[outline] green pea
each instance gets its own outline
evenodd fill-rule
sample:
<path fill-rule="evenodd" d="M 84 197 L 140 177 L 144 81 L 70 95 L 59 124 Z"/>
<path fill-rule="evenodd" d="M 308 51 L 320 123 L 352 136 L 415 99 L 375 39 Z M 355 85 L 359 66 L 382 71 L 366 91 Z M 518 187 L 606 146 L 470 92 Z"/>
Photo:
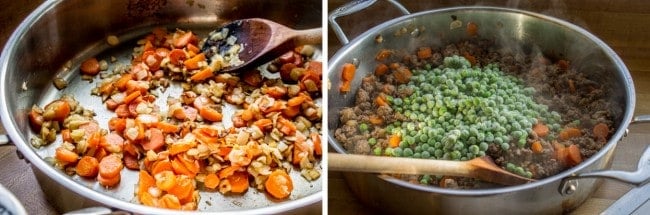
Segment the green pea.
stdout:
<path fill-rule="evenodd" d="M 414 153 L 412 149 L 410 148 L 404 148 L 402 152 L 403 157 L 412 157 Z"/>
<path fill-rule="evenodd" d="M 450 154 L 451 159 L 454 160 L 459 160 L 461 157 L 461 152 L 456 150 L 454 152 L 453 150 Z"/>
<path fill-rule="evenodd" d="M 377 142 L 377 140 L 373 137 L 372 137 L 367 140 L 369 141 L 367 141 L 370 146 L 372 146 L 376 144 Z"/>
<path fill-rule="evenodd" d="M 377 147 L 373 149 L 373 154 L 377 156 L 380 156 L 382 152 L 382 148 L 381 147 Z"/>
<path fill-rule="evenodd" d="M 503 143 L 501 144 L 500 145 L 501 149 L 504 150 L 504 151 L 509 149 L 510 147 L 511 146 L 507 143 Z"/>
<path fill-rule="evenodd" d="M 431 157 L 431 153 L 430 155 L 429 151 L 422 151 L 421 153 L 421 157 L 427 159 Z"/>
<path fill-rule="evenodd" d="M 359 126 L 359 131 L 363 133 L 368 131 L 368 125 L 364 123 L 360 123 Z"/>
<path fill-rule="evenodd" d="M 403 149 L 399 147 L 397 147 L 393 149 L 393 155 L 397 157 L 401 157 L 403 156 L 402 151 L 403 153 Z"/>

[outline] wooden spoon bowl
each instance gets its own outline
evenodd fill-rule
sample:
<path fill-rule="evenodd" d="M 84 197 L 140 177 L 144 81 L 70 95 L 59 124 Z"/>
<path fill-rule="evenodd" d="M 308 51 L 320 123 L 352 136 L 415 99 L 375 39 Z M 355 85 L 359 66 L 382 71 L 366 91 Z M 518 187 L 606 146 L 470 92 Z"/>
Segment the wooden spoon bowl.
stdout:
<path fill-rule="evenodd" d="M 239 58 L 244 63 L 236 66 L 225 67 L 222 71 L 229 72 L 242 70 L 259 65 L 259 62 L 267 62 L 279 56 L 297 46 L 309 44 L 320 44 L 322 41 L 322 28 L 317 28 L 305 30 L 295 30 L 269 20 L 257 18 L 252 18 L 233 21 L 214 31 L 217 32 L 224 32 L 223 39 L 208 38 L 205 42 L 201 50 L 208 58 L 217 53 L 222 53 L 228 51 L 233 44 L 227 41 L 229 37 L 236 38 L 235 44 L 241 44 L 243 49 L 239 54 Z"/>

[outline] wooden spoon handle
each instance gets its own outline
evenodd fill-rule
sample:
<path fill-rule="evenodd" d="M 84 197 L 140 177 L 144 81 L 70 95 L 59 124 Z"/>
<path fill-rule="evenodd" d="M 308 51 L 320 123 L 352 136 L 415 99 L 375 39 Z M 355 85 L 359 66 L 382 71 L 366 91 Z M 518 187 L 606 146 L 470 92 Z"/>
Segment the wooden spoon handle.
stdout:
<path fill-rule="evenodd" d="M 322 44 L 322 28 L 315 28 L 313 29 L 301 30 L 297 30 L 295 31 L 296 35 L 294 38 L 294 43 L 297 45 L 318 44 Z"/>
<path fill-rule="evenodd" d="M 355 172 L 382 173 L 411 174 L 428 174 L 435 175 L 458 176 L 470 177 L 472 173 L 473 167 L 466 162 L 424 159 L 403 158 L 346 154 L 328 153 L 328 166 L 329 170 Z"/>

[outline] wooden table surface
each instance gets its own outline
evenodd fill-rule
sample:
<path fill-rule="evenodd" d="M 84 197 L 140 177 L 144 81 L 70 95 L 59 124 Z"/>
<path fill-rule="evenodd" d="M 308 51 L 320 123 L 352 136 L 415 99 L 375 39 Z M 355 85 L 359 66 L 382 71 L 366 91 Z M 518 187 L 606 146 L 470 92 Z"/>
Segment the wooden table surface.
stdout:
<path fill-rule="evenodd" d="M 609 0 L 537 1 L 459 0 L 444 0 L 440 1 L 401 1 L 409 11 L 414 12 L 444 7 L 468 5 L 484 5 L 517 8 L 546 14 L 567 20 L 588 30 L 603 40 L 619 54 L 632 74 L 637 94 L 636 115 L 650 113 L 650 41 L 647 36 L 650 32 L 647 27 L 650 22 L 650 2 L 638 0 L 615 1 Z M 328 178 L 328 210 L 330 214 L 353 214 L 360 215 L 381 213 L 379 211 L 365 206 L 351 193 L 340 172 L 330 172 Z M 635 125 L 630 128 L 630 134 L 620 142 L 615 152 L 612 168 L 623 170 L 634 170 L 641 152 L 650 142 L 650 125 Z M 387 3 L 381 2 L 372 6 L 370 10 L 337 19 L 342 28 L 351 39 L 377 24 L 394 17 L 399 16 L 399 12 Z M 610 181 L 605 181 L 590 198 L 572 214 L 597 214 L 601 212 L 633 187 L 618 182 Z M 328 53 L 330 57 L 341 47 L 333 32 L 329 29 L 328 36 Z M 346 2 L 341 0 L 330 0 L 328 10 L 331 11 Z"/>

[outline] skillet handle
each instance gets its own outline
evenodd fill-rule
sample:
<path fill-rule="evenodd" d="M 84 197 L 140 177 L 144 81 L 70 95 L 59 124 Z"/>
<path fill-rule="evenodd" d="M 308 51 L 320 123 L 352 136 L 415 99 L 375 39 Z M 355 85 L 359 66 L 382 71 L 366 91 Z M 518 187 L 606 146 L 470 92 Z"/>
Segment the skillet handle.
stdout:
<path fill-rule="evenodd" d="M 588 178 L 603 178 L 612 179 L 637 186 L 642 186 L 650 181 L 650 145 L 647 146 L 639 160 L 636 171 L 632 172 L 616 170 L 610 170 L 598 171 L 583 173 L 578 174 L 564 178 L 560 184 L 559 191 L 561 195 L 571 195 L 577 188 L 577 179 Z"/>
<path fill-rule="evenodd" d="M 337 18 L 341 16 L 345 16 L 362 10 L 374 4 L 378 0 L 355 0 L 344 5 L 332 11 L 328 17 L 329 22 L 332 29 L 335 33 L 339 40 L 343 45 L 350 43 L 347 37 L 339 25 L 335 20 Z M 392 4 L 398 9 L 405 15 L 411 14 L 405 7 L 395 0 L 386 0 Z"/>

